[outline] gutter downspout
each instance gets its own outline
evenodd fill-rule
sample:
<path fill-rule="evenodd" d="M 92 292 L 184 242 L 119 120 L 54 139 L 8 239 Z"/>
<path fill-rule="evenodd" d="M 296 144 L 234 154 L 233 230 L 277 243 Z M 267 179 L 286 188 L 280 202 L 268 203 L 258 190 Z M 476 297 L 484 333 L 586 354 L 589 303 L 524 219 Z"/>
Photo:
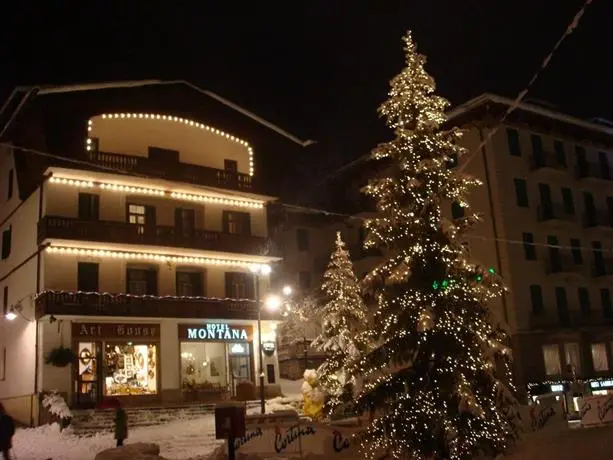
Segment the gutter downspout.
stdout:
<path fill-rule="evenodd" d="M 484 165 L 485 175 L 485 180 L 488 196 L 490 214 L 492 218 L 492 227 L 494 235 L 494 240 L 496 256 L 496 263 L 497 263 L 500 276 L 503 276 L 500 247 L 500 243 L 497 223 L 493 201 L 493 196 L 490 178 L 489 167 L 487 157 L 485 138 L 483 134 L 483 128 L 479 127 L 479 133 L 481 145 L 481 152 Z M 507 325 L 509 324 L 508 315 L 508 308 L 506 296 L 503 294 L 502 298 L 503 314 L 504 320 Z"/>
<path fill-rule="evenodd" d="M 33 396 L 31 404 L 30 425 L 34 428 L 34 403 L 39 404 L 38 397 L 38 391 L 39 379 L 38 377 L 40 365 L 39 352 L 40 345 L 39 344 L 39 321 L 38 316 L 36 313 L 36 305 L 34 305 L 34 311 L 36 328 L 35 345 L 35 366 Z M 41 222 L 43 210 L 43 202 L 44 186 L 47 179 L 51 176 L 46 176 L 43 180 L 39 187 L 38 219 L 37 224 Z M 40 275 L 41 267 L 41 253 L 40 248 L 37 253 L 36 270 L 36 294 L 40 293 L 41 283 Z"/>

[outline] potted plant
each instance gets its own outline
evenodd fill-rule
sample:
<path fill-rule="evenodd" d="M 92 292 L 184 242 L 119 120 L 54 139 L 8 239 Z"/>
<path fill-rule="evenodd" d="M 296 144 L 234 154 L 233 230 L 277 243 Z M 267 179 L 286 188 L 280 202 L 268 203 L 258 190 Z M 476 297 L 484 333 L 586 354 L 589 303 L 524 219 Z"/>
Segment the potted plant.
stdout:
<path fill-rule="evenodd" d="M 61 346 L 51 350 L 47 355 L 45 359 L 45 364 L 52 365 L 58 367 L 65 367 L 70 364 L 76 362 L 77 357 L 71 348 Z"/>

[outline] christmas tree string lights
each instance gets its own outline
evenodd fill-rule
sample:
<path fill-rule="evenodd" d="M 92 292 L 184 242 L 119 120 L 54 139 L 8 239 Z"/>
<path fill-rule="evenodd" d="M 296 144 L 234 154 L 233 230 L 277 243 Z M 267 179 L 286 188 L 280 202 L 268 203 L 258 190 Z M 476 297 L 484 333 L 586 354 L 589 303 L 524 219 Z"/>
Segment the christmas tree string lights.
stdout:
<path fill-rule="evenodd" d="M 370 413 L 371 421 L 360 441 L 364 457 L 372 459 L 387 455 L 392 458 L 469 460 L 481 453 L 492 458 L 504 450 L 518 435 L 517 409 L 510 377 L 510 353 L 505 332 L 491 325 L 494 321 L 488 305 L 503 293 L 505 287 L 493 268 L 486 270 L 467 257 L 462 243 L 465 234 L 478 220 L 468 202 L 469 191 L 481 182 L 450 167 L 467 152 L 457 144 L 462 134 L 458 129 L 443 129 L 448 102 L 435 94 L 435 82 L 424 70 L 425 58 L 418 52 L 409 32 L 405 37 L 406 67 L 392 80 L 388 99 L 379 107 L 379 113 L 395 134 L 395 139 L 377 146 L 371 154 L 374 160 L 386 159 L 390 165 L 384 176 L 371 179 L 364 192 L 377 201 L 377 215 L 366 222 L 366 248 L 379 247 L 389 257 L 365 277 L 364 285 L 377 301 L 371 333 L 374 347 L 359 360 L 357 371 L 364 385 L 358 397 L 359 406 Z M 461 205 L 465 214 L 450 221 L 444 218 L 442 210 L 455 202 Z"/>
<path fill-rule="evenodd" d="M 352 399 L 352 392 L 348 385 L 352 383 L 356 363 L 367 349 L 367 339 L 364 333 L 364 325 L 367 320 L 367 310 L 362 298 L 361 288 L 354 272 L 350 256 L 341 237 L 341 232 L 337 232 L 335 248 L 331 255 L 330 261 L 323 276 L 322 290 L 326 300 L 318 312 L 323 319 L 321 332 L 313 342 L 313 346 L 326 353 L 326 360 L 317 370 L 320 383 L 331 397 L 330 408 L 334 409 L 343 399 Z"/>

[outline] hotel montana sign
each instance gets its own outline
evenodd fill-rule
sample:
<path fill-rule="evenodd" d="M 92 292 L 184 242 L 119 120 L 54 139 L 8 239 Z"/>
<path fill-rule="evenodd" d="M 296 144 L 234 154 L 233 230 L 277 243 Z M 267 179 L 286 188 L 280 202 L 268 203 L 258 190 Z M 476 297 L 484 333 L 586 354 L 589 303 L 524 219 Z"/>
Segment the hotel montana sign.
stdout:
<path fill-rule="evenodd" d="M 252 330 L 252 326 L 235 325 L 220 323 L 207 323 L 203 325 L 183 324 L 179 325 L 179 336 L 183 339 L 199 341 L 226 341 L 230 342 L 239 341 L 245 342 L 251 340 Z"/>

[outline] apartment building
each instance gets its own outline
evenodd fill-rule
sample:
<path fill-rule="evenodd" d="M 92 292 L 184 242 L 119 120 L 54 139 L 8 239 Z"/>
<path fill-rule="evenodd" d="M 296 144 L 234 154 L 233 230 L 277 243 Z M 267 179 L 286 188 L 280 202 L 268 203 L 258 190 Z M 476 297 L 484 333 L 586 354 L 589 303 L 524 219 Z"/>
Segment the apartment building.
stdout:
<path fill-rule="evenodd" d="M 0 399 L 15 417 L 25 423 L 36 423 L 39 393 L 58 389 L 75 408 L 93 407 L 107 397 L 117 397 L 126 405 L 179 404 L 226 399 L 233 396 L 238 382 L 250 381 L 257 385 L 260 366 L 258 342 L 261 337 L 265 391 L 269 394 L 280 394 L 275 331 L 278 317 L 254 301 L 270 291 L 269 268 L 280 260 L 268 246 L 267 205 L 274 199 L 256 190 L 256 148 L 240 133 L 245 129 L 226 130 L 231 124 L 204 122 L 215 118 L 214 113 L 202 113 L 202 118 L 184 118 L 179 107 L 162 112 L 142 111 L 140 103 L 132 103 L 129 111 L 106 112 L 100 99 L 81 94 L 65 99 L 88 106 L 86 111 L 76 109 L 74 117 L 80 117 L 81 152 L 67 152 L 66 159 L 42 157 L 23 147 L 23 139 L 14 134 L 21 147 L 4 146 L 0 160 L 2 255 L 0 274 L 4 317 L 0 322 Z M 131 92 L 140 90 L 123 87 L 121 105 L 126 106 Z M 70 364 L 64 357 L 68 348 L 77 358 Z M 71 128 L 78 125 L 69 119 L 64 124 Z"/>
<path fill-rule="evenodd" d="M 586 121 L 565 115 L 549 107 L 522 103 L 501 122 L 513 101 L 492 94 L 485 94 L 457 107 L 449 113 L 449 124 L 466 130 L 463 143 L 470 153 L 459 166 L 466 172 L 481 179 L 484 185 L 474 190 L 470 198 L 473 209 L 482 214 L 482 221 L 467 237 L 466 246 L 471 257 L 502 276 L 508 288 L 508 294 L 491 305 L 493 320 L 510 333 L 514 355 L 514 379 L 521 396 L 603 393 L 613 389 L 613 174 L 613 127 L 602 120 Z M 326 209 L 354 214 L 369 207 L 354 207 L 360 199 L 358 190 L 367 182 L 360 171 L 347 171 L 337 182 L 338 193 L 330 196 L 341 200 Z M 360 243 L 360 225 L 351 225 L 351 232 L 344 222 L 337 222 L 324 230 L 326 235 L 343 228 L 345 239 Z M 450 203 L 448 217 L 461 217 L 465 210 Z M 369 257 L 363 270 L 357 263 L 356 273 L 360 275 L 378 261 L 376 257 Z M 292 261 L 291 248 L 287 246 L 283 256 Z M 367 175 L 372 174 L 372 166 L 366 165 Z M 311 260 L 322 256 L 310 252 Z M 288 226 L 286 235 L 293 234 Z"/>

